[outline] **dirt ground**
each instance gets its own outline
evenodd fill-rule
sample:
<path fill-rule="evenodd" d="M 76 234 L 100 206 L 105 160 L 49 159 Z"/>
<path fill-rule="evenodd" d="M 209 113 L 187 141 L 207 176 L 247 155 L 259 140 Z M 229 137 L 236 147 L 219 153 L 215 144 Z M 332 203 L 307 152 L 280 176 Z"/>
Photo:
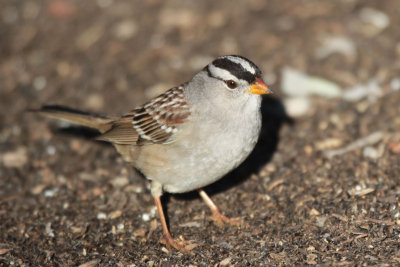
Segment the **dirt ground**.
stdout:
<path fill-rule="evenodd" d="M 128 1 L 104 0 L 90 1 L 44 0 L 12 1 L 0 0 L 0 263 L 6 266 L 207 266 L 288 266 L 301 265 L 400 266 L 400 74 L 400 1 L 349 0 L 327 1 L 308 0 L 196 1 Z M 248 57 L 262 69 L 266 81 L 275 94 L 263 101 L 263 130 L 255 151 L 245 163 L 222 180 L 206 189 L 227 216 L 244 218 L 241 227 L 218 227 L 209 218 L 210 212 L 196 194 L 166 195 L 165 200 L 172 236 L 188 240 L 194 254 L 186 255 L 174 250 L 168 252 L 161 242 L 162 232 L 146 180 L 126 165 L 110 145 L 92 140 L 93 132 L 43 118 L 25 111 L 45 104 L 62 104 L 85 110 L 115 114 L 124 113 L 170 87 L 184 82 L 215 57 L 223 54 L 238 54 Z M 321 92 L 299 97 L 282 89 L 287 78 L 283 74 L 287 66 L 309 77 L 320 77 L 318 91 L 328 80 L 341 89 L 340 94 L 332 98 Z M 330 45 L 336 45 L 332 53 Z"/>

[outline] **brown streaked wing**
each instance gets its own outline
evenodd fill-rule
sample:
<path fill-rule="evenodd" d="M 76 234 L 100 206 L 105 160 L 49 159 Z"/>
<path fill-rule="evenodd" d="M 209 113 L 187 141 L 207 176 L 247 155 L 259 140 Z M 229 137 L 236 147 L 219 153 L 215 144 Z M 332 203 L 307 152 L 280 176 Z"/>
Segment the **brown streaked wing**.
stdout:
<path fill-rule="evenodd" d="M 136 110 L 133 120 L 133 126 L 141 137 L 142 138 L 153 143 L 165 143 L 173 141 L 173 136 L 178 130 L 176 126 L 184 122 L 191 113 L 184 97 L 184 86 L 182 86 L 171 88 L 163 94 L 146 104 L 141 108 Z"/>
<path fill-rule="evenodd" d="M 170 89 L 164 93 L 141 107 L 134 110 L 117 121 L 114 124 L 112 128 L 101 136 L 99 140 L 103 140 L 119 144 L 129 144 L 140 145 L 156 143 L 158 144 L 170 142 L 174 140 L 173 137 L 178 130 L 176 126 L 184 122 L 190 116 L 190 110 L 184 98 L 183 90 L 183 86 L 179 86 Z"/>

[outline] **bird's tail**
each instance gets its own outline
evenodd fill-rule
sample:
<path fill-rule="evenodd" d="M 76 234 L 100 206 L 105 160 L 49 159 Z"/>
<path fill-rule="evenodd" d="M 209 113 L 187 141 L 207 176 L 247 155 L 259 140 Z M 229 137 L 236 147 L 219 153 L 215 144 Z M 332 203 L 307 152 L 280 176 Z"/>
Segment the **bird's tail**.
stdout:
<path fill-rule="evenodd" d="M 30 110 L 28 111 L 36 112 L 45 116 L 62 120 L 75 124 L 91 128 L 96 129 L 102 133 L 106 132 L 110 129 L 115 118 L 103 115 L 91 113 L 86 112 L 78 110 L 63 106 L 53 105 L 46 105 L 39 109 L 35 110 Z"/>

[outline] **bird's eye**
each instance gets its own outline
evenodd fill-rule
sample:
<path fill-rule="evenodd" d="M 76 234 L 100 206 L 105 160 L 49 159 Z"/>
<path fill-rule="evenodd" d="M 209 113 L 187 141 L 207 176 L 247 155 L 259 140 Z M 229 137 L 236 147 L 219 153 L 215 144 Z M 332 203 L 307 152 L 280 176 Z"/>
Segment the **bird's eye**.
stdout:
<path fill-rule="evenodd" d="M 232 80 L 227 80 L 229 81 L 226 81 L 227 86 L 232 89 L 236 88 L 238 86 L 237 82 L 236 82 Z"/>

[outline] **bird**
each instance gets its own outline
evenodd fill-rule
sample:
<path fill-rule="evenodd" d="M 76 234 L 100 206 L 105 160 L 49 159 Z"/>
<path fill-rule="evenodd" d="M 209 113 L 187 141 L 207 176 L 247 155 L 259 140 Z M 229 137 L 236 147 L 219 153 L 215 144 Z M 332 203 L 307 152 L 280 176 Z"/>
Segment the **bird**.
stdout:
<path fill-rule="evenodd" d="M 144 104 L 120 116 L 109 116 L 96 114 L 58 105 L 45 105 L 35 111 L 45 116 L 62 120 L 78 125 L 95 129 L 101 133 L 95 139 L 111 143 L 122 156 L 123 160 L 141 172 L 151 183 L 150 188 L 160 219 L 167 249 L 174 248 L 182 252 L 191 253 L 183 244 L 172 237 L 167 224 L 161 200 L 162 193 L 183 193 L 197 190 L 200 196 L 211 210 L 212 218 L 219 224 L 236 223 L 236 221 L 225 216 L 202 188 L 220 179 L 244 161 L 256 145 L 261 127 L 261 105 L 262 95 L 271 94 L 270 90 L 263 80 L 261 71 L 250 59 L 237 55 L 219 56 L 193 76 L 191 80 L 168 90 Z"/>

